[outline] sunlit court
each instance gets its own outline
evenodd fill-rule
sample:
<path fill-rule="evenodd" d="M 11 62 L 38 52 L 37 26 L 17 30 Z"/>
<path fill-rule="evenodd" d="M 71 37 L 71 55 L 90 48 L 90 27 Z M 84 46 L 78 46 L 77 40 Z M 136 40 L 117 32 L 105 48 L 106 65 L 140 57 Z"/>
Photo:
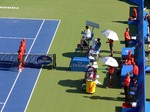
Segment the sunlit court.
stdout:
<path fill-rule="evenodd" d="M 32 55 L 44 55 L 48 54 L 48 51 L 50 48 L 58 28 L 60 21 L 61 20 L 56 20 L 34 19 L 28 19 L 6 18 L 0 18 L 0 56 L 1 65 L 0 68 L 0 111 L 10 112 L 12 111 L 21 112 L 25 111 L 32 95 L 34 88 L 39 77 L 41 71 L 41 67 L 36 68 L 33 63 L 38 63 L 36 58 L 37 57 Z M 28 64 L 28 66 L 24 66 L 22 71 L 20 73 L 16 64 L 13 64 L 13 62 L 17 62 L 17 56 L 16 54 L 18 53 L 19 45 L 22 39 L 26 39 L 26 51 L 25 60 Z M 30 61 L 30 63 L 27 62 Z"/>

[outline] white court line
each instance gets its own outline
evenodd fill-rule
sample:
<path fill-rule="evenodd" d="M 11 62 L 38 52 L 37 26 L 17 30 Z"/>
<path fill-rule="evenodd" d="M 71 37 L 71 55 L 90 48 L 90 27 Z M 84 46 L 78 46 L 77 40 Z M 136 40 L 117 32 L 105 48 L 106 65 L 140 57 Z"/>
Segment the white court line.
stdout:
<path fill-rule="evenodd" d="M 42 70 L 42 68 L 41 68 L 36 81 L 33 88 L 29 98 L 25 109 L 24 112 L 26 112 L 28 106 L 34 91 L 39 78 Z M 56 34 L 57 31 L 61 21 L 59 21 L 59 24 L 58 24 L 55 32 L 53 36 L 53 38 L 50 45 L 49 46 L 48 50 L 47 51 L 47 55 L 49 51 L 52 43 Z"/>
<path fill-rule="evenodd" d="M 20 7 L 12 6 L 0 6 L 0 9 L 10 9 L 13 10 L 11 9 L 15 10 L 14 9 L 18 10 L 19 8 Z"/>
<path fill-rule="evenodd" d="M 3 112 L 4 109 L 6 104 L 7 104 L 7 102 L 12 92 L 17 81 L 19 77 L 21 72 L 19 72 L 13 84 L 7 97 L 2 108 L 0 112 Z M 43 22 L 42 22 L 40 27 L 38 31 L 32 44 L 29 50 L 25 59 L 26 60 L 28 56 L 31 51 L 34 44 L 42 28 L 45 21 L 44 19 Z"/>
<path fill-rule="evenodd" d="M 51 45 L 52 44 L 57 31 L 60 24 L 61 20 L 60 20 L 56 29 L 55 33 L 54 33 L 52 41 L 47 51 L 47 55 L 50 49 Z"/>
<path fill-rule="evenodd" d="M 34 40 L 34 38 L 28 38 L 16 37 L 0 37 L 0 39 L 23 39 L 30 40 Z"/>
<path fill-rule="evenodd" d="M 10 17 L 0 17 L 0 19 L 14 19 L 27 20 L 49 20 L 60 21 L 60 19 L 51 19 L 39 18 L 22 18 Z"/>

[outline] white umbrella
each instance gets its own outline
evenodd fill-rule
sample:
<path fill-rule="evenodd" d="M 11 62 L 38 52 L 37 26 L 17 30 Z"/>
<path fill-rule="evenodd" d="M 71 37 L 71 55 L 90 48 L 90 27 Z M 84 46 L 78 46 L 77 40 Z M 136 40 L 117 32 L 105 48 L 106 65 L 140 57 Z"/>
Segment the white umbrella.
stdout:
<path fill-rule="evenodd" d="M 100 61 L 107 65 L 114 67 L 118 67 L 118 62 L 116 61 L 117 60 L 112 57 L 103 57 L 99 59 L 102 60 Z"/>
<path fill-rule="evenodd" d="M 119 40 L 117 33 L 111 30 L 104 30 L 103 29 L 102 34 L 108 38 L 109 39 L 115 40 Z"/>

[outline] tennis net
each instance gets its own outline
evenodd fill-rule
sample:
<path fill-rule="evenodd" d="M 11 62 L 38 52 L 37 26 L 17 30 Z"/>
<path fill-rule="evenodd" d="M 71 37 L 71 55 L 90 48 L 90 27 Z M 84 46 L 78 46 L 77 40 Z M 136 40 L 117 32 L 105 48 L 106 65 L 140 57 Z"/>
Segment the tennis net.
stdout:
<path fill-rule="evenodd" d="M 42 68 L 40 67 L 49 68 L 55 68 L 56 66 L 56 54 L 25 54 L 24 57 L 25 60 L 24 67 L 37 68 Z M 18 66 L 18 54 L 16 53 L 0 53 L 0 67 L 13 67 Z"/>

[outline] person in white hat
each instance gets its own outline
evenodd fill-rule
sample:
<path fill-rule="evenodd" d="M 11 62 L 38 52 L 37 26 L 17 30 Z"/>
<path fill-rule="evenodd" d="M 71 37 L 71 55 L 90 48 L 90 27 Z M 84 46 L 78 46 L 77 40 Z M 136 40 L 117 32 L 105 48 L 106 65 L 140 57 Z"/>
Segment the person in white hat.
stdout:
<path fill-rule="evenodd" d="M 83 82 L 84 84 L 87 78 L 88 79 L 96 80 L 96 69 L 91 65 L 87 65 L 86 68 L 87 70 L 84 77 Z"/>

